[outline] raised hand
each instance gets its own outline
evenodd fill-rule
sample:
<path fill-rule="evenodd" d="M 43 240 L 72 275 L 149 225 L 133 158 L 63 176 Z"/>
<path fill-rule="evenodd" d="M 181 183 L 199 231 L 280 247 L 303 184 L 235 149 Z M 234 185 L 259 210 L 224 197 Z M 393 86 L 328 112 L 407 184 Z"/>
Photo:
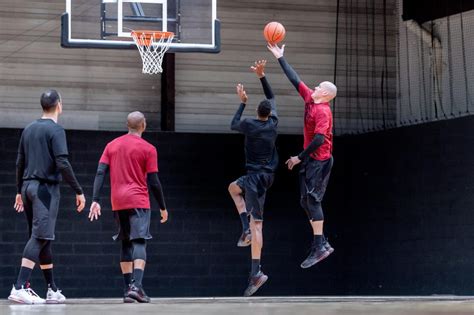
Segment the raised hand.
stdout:
<path fill-rule="evenodd" d="M 279 59 L 279 58 L 283 57 L 284 53 L 285 44 L 283 44 L 281 48 L 276 44 L 272 44 L 268 43 L 267 46 L 267 47 L 272 53 L 275 57 L 275 58 Z"/>
<path fill-rule="evenodd" d="M 265 75 L 264 71 L 267 60 L 259 60 L 257 62 L 256 60 L 254 65 L 250 67 L 253 72 L 256 73 L 257 77 L 260 78 L 264 77 Z"/>
<path fill-rule="evenodd" d="M 237 89 L 237 93 L 242 103 L 247 103 L 248 98 L 244 89 L 243 85 L 240 83 L 239 83 L 236 88 Z"/>

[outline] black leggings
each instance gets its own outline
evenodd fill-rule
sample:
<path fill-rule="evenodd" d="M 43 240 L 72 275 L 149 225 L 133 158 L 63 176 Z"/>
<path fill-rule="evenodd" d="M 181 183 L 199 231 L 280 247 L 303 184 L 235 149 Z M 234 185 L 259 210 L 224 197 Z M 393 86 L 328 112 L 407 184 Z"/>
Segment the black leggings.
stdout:
<path fill-rule="evenodd" d="M 144 239 L 136 239 L 132 240 L 122 240 L 121 257 L 121 262 L 131 262 L 135 260 L 140 259 L 146 261 L 146 240 Z"/>
<path fill-rule="evenodd" d="M 52 256 L 51 241 L 49 240 L 38 239 L 33 237 L 31 237 L 24 248 L 23 257 L 41 265 L 47 265 L 52 264 Z"/>

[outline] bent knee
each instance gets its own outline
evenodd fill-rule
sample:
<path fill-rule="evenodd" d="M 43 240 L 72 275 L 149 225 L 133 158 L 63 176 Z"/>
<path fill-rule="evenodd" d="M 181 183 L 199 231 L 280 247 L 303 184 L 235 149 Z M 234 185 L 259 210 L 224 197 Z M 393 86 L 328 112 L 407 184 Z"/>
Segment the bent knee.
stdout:
<path fill-rule="evenodd" d="M 241 194 L 242 192 L 241 188 L 237 185 L 235 181 L 231 183 L 230 183 L 228 187 L 228 190 L 230 194 Z"/>

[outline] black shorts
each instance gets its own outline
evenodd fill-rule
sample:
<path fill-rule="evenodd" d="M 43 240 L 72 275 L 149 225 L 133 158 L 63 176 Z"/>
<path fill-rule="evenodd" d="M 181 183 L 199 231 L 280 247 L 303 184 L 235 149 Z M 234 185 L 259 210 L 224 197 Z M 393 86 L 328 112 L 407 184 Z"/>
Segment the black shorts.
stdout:
<path fill-rule="evenodd" d="M 60 191 L 59 184 L 52 184 L 41 182 L 37 180 L 28 180 L 23 183 L 21 193 L 25 213 L 27 218 L 30 237 L 47 240 L 55 240 L 55 227 L 58 213 L 60 197 Z"/>
<path fill-rule="evenodd" d="M 255 221 L 263 221 L 264 204 L 267 190 L 270 188 L 273 183 L 274 177 L 274 173 L 268 173 L 263 172 L 259 173 L 250 173 L 241 177 L 236 180 L 236 184 L 242 189 L 244 196 L 247 212 L 252 215 Z"/>
<path fill-rule="evenodd" d="M 333 164 L 333 157 L 323 161 L 316 160 L 309 158 L 303 161 L 299 172 L 300 188 L 300 202 L 303 208 L 309 213 L 313 213 L 315 207 L 319 207 L 323 199 L 330 176 L 331 171 Z"/>
<path fill-rule="evenodd" d="M 150 233 L 151 209 L 136 208 L 134 209 L 129 209 L 123 210 L 113 211 L 114 217 L 117 227 L 117 234 L 112 237 L 116 241 L 123 240 L 146 239 L 151 239 L 152 237 Z"/>

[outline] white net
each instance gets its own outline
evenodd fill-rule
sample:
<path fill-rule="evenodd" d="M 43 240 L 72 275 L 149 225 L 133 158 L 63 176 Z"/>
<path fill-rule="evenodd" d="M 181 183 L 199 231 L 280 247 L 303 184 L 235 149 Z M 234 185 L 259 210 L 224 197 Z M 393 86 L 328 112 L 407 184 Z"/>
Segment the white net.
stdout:
<path fill-rule="evenodd" d="M 142 72 L 146 74 L 154 74 L 163 73 L 162 64 L 164 55 L 169 48 L 174 37 L 174 33 L 170 32 L 139 31 L 133 31 L 132 36 L 137 46 L 142 59 L 143 65 Z"/>

